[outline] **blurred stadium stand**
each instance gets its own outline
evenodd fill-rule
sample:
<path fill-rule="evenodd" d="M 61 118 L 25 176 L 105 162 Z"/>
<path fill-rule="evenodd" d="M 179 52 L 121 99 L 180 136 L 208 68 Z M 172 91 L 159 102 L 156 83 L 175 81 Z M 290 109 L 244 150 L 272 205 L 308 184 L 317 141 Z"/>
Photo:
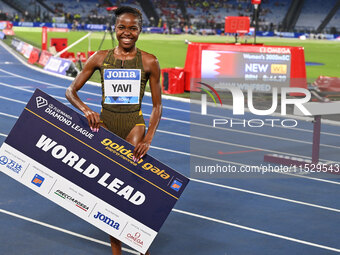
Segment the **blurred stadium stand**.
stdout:
<path fill-rule="evenodd" d="M 80 24 L 86 23 L 95 24 L 108 24 L 113 15 L 107 11 L 105 7 L 127 5 L 141 9 L 143 16 L 143 25 L 148 26 L 164 28 L 167 33 L 190 32 L 195 33 L 202 29 L 209 29 L 215 33 L 219 30 L 223 31 L 225 16 L 250 16 L 253 21 L 254 8 L 250 0 L 130 0 L 20 0 L 0 0 L 0 15 L 8 20 L 52 22 L 63 23 L 61 22 Z M 289 31 L 313 33 L 320 32 L 331 32 L 334 34 L 340 31 L 340 15 L 339 10 L 340 4 L 340 0 L 262 0 L 259 10 L 259 31 Z"/>
<path fill-rule="evenodd" d="M 307 30 L 308 31 L 315 31 L 319 26 L 327 15 L 338 0 L 305 0 L 302 7 L 301 13 L 298 19 L 295 27 L 296 29 L 303 28 Z"/>
<path fill-rule="evenodd" d="M 0 20 L 10 20 L 14 18 L 15 16 L 16 10 L 9 6 L 5 3 L 1 1 L 0 2 Z"/>

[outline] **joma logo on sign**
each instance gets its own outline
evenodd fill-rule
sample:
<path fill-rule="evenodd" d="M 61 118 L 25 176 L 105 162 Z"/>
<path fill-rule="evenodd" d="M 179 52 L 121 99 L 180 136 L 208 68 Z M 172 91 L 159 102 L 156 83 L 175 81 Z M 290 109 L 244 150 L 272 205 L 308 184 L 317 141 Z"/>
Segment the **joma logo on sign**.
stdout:
<path fill-rule="evenodd" d="M 287 88 L 281 88 L 281 115 L 286 115 L 287 105 L 291 104 L 297 106 L 303 114 L 307 116 L 313 115 L 305 108 L 303 104 L 308 102 L 311 98 L 311 93 L 307 89 L 301 88 L 293 88 L 289 87 Z M 276 110 L 278 105 L 278 89 L 273 87 L 272 92 L 272 105 L 269 109 L 265 110 L 261 110 L 255 109 L 253 99 L 253 93 L 252 89 L 248 89 L 247 94 L 247 105 L 250 112 L 256 115 L 263 115 L 261 116 L 273 114 Z M 244 115 L 245 110 L 244 95 L 241 89 L 234 87 L 226 87 L 231 92 L 233 100 L 233 115 Z M 295 93 L 304 94 L 305 96 L 301 98 L 297 98 L 291 99 L 286 97 L 291 93 Z M 202 110 L 201 108 L 202 115 L 206 110 L 207 106 L 206 103 L 202 103 Z"/>
<path fill-rule="evenodd" d="M 106 78 L 110 79 L 113 78 L 117 79 L 122 78 L 128 78 L 135 79 L 137 78 L 136 73 L 135 71 L 123 71 L 107 70 L 106 73 Z"/>
<path fill-rule="evenodd" d="M 98 211 L 97 213 L 98 214 L 93 217 L 96 219 L 98 219 L 111 227 L 117 230 L 119 230 L 120 224 L 117 222 L 116 222 L 110 218 L 106 216 Z"/>

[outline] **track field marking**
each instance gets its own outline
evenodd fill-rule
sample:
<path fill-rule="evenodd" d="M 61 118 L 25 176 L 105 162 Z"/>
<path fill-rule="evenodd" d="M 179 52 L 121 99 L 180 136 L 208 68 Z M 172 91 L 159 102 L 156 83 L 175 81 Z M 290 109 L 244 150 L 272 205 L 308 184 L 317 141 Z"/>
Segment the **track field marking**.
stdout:
<path fill-rule="evenodd" d="M 316 208 L 330 211 L 338 213 L 340 213 L 340 209 L 328 207 L 310 203 L 305 202 L 286 198 L 267 194 L 259 192 L 255 192 L 250 190 L 243 189 L 225 185 L 213 183 L 193 178 L 190 178 L 190 181 L 193 181 L 199 183 L 206 184 L 212 186 L 220 187 L 220 188 L 232 190 L 236 191 L 250 194 L 269 198 L 283 201 L 302 205 Z"/>
<path fill-rule="evenodd" d="M 198 218 L 222 224 L 241 229 L 269 236 L 294 242 L 310 246 L 316 247 L 322 249 L 329 250 L 337 252 L 340 252 L 340 249 L 335 248 L 327 246 L 298 239 L 269 232 L 237 224 L 205 216 L 185 211 L 176 209 L 173 209 L 173 211 L 179 213 Z"/>
<path fill-rule="evenodd" d="M 10 88 L 19 90 L 32 93 L 33 95 L 34 91 L 34 90 L 29 89 L 22 87 L 18 87 L 14 85 L 12 85 L 5 83 L 0 82 L 0 85 L 3 86 L 8 87 Z M 66 101 L 67 99 L 64 97 L 62 97 L 50 94 L 50 96 L 54 97 L 58 99 Z"/>
<path fill-rule="evenodd" d="M 46 75 L 54 76 L 53 73 L 50 73 L 41 69 L 41 70 L 34 67 L 28 64 L 20 58 L 17 56 L 16 52 L 12 51 L 13 50 L 0 41 L 0 46 L 1 46 L 9 53 L 22 63 L 25 66 L 40 73 L 44 73 Z M 60 87 L 66 89 L 67 87 L 57 85 L 49 83 L 39 81 L 39 80 L 29 78 L 22 76 L 0 69 L 0 71 L 6 72 L 12 75 L 26 79 L 26 78 L 36 82 L 45 84 L 50 85 L 56 87 Z M 163 108 L 172 110 L 185 112 L 197 114 L 201 115 L 201 113 L 172 107 L 164 106 L 163 107 Z M 292 127 L 288 127 L 288 129 L 292 129 L 302 131 L 308 132 L 312 133 L 314 131 L 307 129 Z M 101 97 L 101 95 L 97 93 L 87 92 L 87 91 L 83 89 L 78 91 L 81 93 L 89 94 Z M 335 136 L 340 136 L 340 134 L 325 132 L 322 131 L 321 134 Z M 68 79 L 70 77 L 56 76 L 55 77 L 66 80 L 72 82 L 72 80 Z M 95 85 L 93 86 L 100 87 L 100 83 L 89 82 L 88 84 Z M 211 114 L 207 114 L 207 116 L 218 117 L 226 118 L 224 116 L 215 115 Z M 144 102 L 143 104 L 145 105 L 152 106 L 152 104 Z M 233 109 L 231 108 L 233 107 L 229 106 L 225 109 Z M 190 102 L 189 98 L 185 103 L 190 103 Z M 274 126 L 280 128 L 284 128 L 286 127 L 276 126 Z M 237 118 L 236 118 L 232 118 L 230 119 L 241 120 Z M 264 123 L 264 125 L 266 125 L 270 126 L 270 124 Z M 292 116 L 290 117 L 295 117 L 296 119 L 296 116 Z"/>
<path fill-rule="evenodd" d="M 244 146 L 245 147 L 247 148 L 251 148 L 257 150 L 261 150 L 280 154 L 284 154 L 293 156 L 297 156 L 297 154 L 293 154 L 272 150 L 268 150 L 261 148 L 249 146 Z M 27 105 L 27 103 L 23 101 L 12 99 L 6 97 L 0 96 L 0 100 L 1 99 L 7 100 Z M 17 88 L 11 85 L 4 84 L 4 87 L 5 86 L 16 89 L 32 93 L 35 91 L 27 89 Z M 226 161 L 216 159 L 217 161 L 235 164 L 237 164 L 236 162 Z M 221 143 L 237 146 L 244 147 L 240 145 L 235 144 L 226 142 Z M 196 137 L 194 138 L 199 139 L 207 141 L 216 141 L 203 138 Z M 98 107 L 101 107 L 101 105 L 91 103 L 87 103 L 87 104 Z M 66 102 L 66 99 L 62 97 L 56 97 L 60 99 Z M 165 131 L 161 131 L 159 132 L 169 133 L 176 134 L 176 133 Z M 293 140 L 296 142 L 309 143 L 303 141 L 297 140 Z M 335 161 L 324 159 L 319 159 L 326 161 L 333 162 Z M 301 154 L 301 157 L 307 158 L 311 158 L 310 157 L 302 156 Z M 171 119 L 171 120 L 183 122 L 183 121 Z M 150 114 L 146 114 L 144 113 L 145 116 L 150 116 Z M 185 135 L 181 135 L 184 136 L 190 137 L 191 136 Z M 3 83 L 0 82 L 0 85 L 3 85 Z M 185 122 L 190 124 L 190 122 L 185 121 Z M 326 146 L 332 146 L 330 145 L 323 145 Z M 195 124 L 200 124 L 198 123 L 197 123 Z"/>
<path fill-rule="evenodd" d="M 229 163 L 237 165 L 245 165 L 234 162 L 228 161 L 212 158 L 207 157 L 199 155 L 191 154 L 190 153 L 173 150 L 160 147 L 152 146 L 150 146 L 150 148 L 158 150 L 165 151 L 188 156 L 192 156 L 205 159 L 210 160 L 221 162 Z M 326 179 L 323 179 L 312 177 L 302 175 L 298 175 L 290 173 L 276 172 L 274 170 L 274 173 L 282 174 L 296 177 L 300 178 L 307 179 L 315 181 L 324 182 L 326 183 L 340 185 L 340 182 L 331 181 Z M 2 136 L 7 137 L 7 135 L 1 133 Z"/>
<path fill-rule="evenodd" d="M 24 79 L 43 84 L 48 85 L 52 87 L 64 89 L 68 88 L 66 86 L 56 85 L 52 83 L 40 81 L 38 80 L 26 77 L 4 70 L 0 68 L 0 71 L 11 75 L 20 78 Z M 202 115 L 200 114 L 202 113 L 193 111 L 176 108 L 172 107 L 164 106 L 162 107 L 166 109 L 172 110 L 189 113 L 197 114 Z M 312 130 L 294 127 L 284 127 L 276 125 L 274 125 L 274 127 L 279 128 L 289 129 L 312 133 L 314 131 Z M 101 97 L 101 95 L 97 93 L 90 92 L 85 90 L 80 90 L 77 92 L 81 93 L 88 94 L 96 96 Z M 321 132 L 321 134 L 340 137 L 340 134 L 325 132 Z M 207 114 L 207 116 L 222 118 L 225 118 L 225 116 L 211 114 Z M 145 105 L 152 106 L 152 104 L 144 102 L 142 103 Z M 242 119 L 236 118 L 231 118 L 230 119 L 236 120 L 240 120 Z M 271 126 L 270 124 L 264 123 L 264 126 Z M 295 117 L 297 116 L 292 116 Z"/>
<path fill-rule="evenodd" d="M 33 82 L 42 84 L 50 86 L 56 88 L 64 89 L 66 90 L 68 86 L 56 85 L 52 83 L 41 81 L 34 79 L 19 75 L 5 70 L 0 68 L 0 72 L 2 72 L 13 76 L 21 79 L 28 80 Z M 85 90 L 79 90 L 78 92 L 85 94 L 87 94 L 96 96 L 100 95 L 97 93 L 89 92 Z M 71 82 L 70 83 L 71 85 Z"/>
<path fill-rule="evenodd" d="M 181 213 L 183 213 L 187 214 L 190 212 L 181 211 Z M 212 220 L 216 220 L 217 219 L 209 218 Z M 199 216 L 200 215 L 195 215 L 195 217 Z M 335 250 L 338 251 L 340 250 Z M 178 209 L 177 211 L 179 211 Z M 192 214 L 191 212 L 190 214 Z M 194 214 L 193 213 L 193 215 L 194 215 Z M 204 216 L 203 215 L 203 217 L 204 217 Z M 206 216 L 206 218 L 207 218 L 207 217 Z M 333 249 L 333 248 L 332 247 L 332 249 Z"/>
<path fill-rule="evenodd" d="M 6 210 L 0 209 L 0 212 L 8 215 L 17 218 L 36 224 L 52 229 L 58 231 L 80 238 L 93 242 L 110 247 L 111 247 L 111 244 L 107 242 L 102 241 L 91 237 L 80 234 L 49 224 L 43 222 L 27 217 L 11 212 Z M 139 255 L 140 253 L 126 248 L 122 248 L 123 251 L 133 254 L 135 254 Z"/>
<path fill-rule="evenodd" d="M 274 139 L 287 141 L 299 143 L 308 144 L 312 145 L 312 142 L 310 142 L 294 139 L 281 137 L 263 134 L 256 133 L 247 131 L 233 129 L 229 129 L 220 127 L 215 127 L 208 125 L 194 122 L 186 121 L 170 118 L 167 117 L 166 120 L 190 125 L 194 125 L 208 128 L 212 128 L 226 131 L 227 132 L 232 132 L 245 134 L 250 135 L 257 136 Z M 322 144 L 319 145 L 321 146 L 331 148 L 340 149 L 340 147 L 338 146 Z M 144 114 L 142 114 L 148 116 L 150 115 Z"/>
<path fill-rule="evenodd" d="M 304 158 L 308 159 L 312 158 L 307 156 L 301 155 L 288 153 L 274 150 L 270 150 L 262 148 L 237 144 L 236 143 L 232 143 L 221 141 L 203 138 L 201 137 L 192 136 L 173 132 L 157 129 L 157 132 L 172 135 L 194 139 L 210 142 L 217 143 L 234 146 L 236 147 L 249 148 L 253 149 L 249 151 L 260 151 L 274 153 L 287 155 L 291 156 Z M 18 116 L 11 115 L 4 113 L 0 112 L 0 115 L 2 115 L 18 119 Z M 320 159 L 323 161 L 327 161 L 329 163 L 334 163 L 334 161 L 324 159 Z M 218 153 L 221 154 L 232 154 L 230 153 Z M 22 102 L 23 105 L 26 102 Z M 71 104 L 69 103 L 65 103 L 69 105 Z M 214 159 L 218 161 L 220 160 L 218 159 Z M 234 153 L 236 152 L 231 152 Z"/>
<path fill-rule="evenodd" d="M 4 86 L 23 91 L 33 93 L 35 92 L 32 90 L 21 88 L 16 87 L 12 85 L 7 84 L 0 82 L 0 85 Z M 14 99 L 11 99 L 7 97 L 0 96 L 0 100 L 1 99 L 7 100 L 27 105 L 27 103 L 23 101 Z M 165 119 L 168 120 L 180 122 L 185 123 L 190 125 L 191 123 L 191 122 L 179 120 L 168 118 Z M 303 143 L 312 144 L 311 142 L 308 142 L 286 138 L 292 141 L 297 142 Z M 282 153 L 283 152 L 279 152 L 272 150 L 267 150 L 260 148 L 256 148 L 254 147 L 252 148 L 257 149 L 265 151 L 276 152 L 280 154 L 282 154 Z M 340 148 L 340 147 L 330 145 L 326 145 L 320 144 L 320 146 L 322 146 L 334 148 Z M 52 96 L 64 101 L 67 101 L 66 98 L 61 97 L 53 95 Z M 90 105 L 101 108 L 101 105 L 97 104 L 89 103 L 87 102 L 88 105 Z M 211 127 L 211 126 L 203 124 L 198 123 L 194 123 L 192 122 L 192 124 L 197 125 L 201 125 L 209 127 Z M 320 159 L 326 161 L 333 162 L 332 160 Z M 150 116 L 150 114 L 146 114 L 144 113 L 145 116 Z M 258 134 L 251 133 L 249 134 L 256 135 Z M 231 144 L 232 143 L 223 142 L 227 144 Z M 247 146 L 247 148 L 251 148 L 251 146 Z M 289 153 L 283 153 L 283 154 L 285 154 L 289 155 Z M 305 156 L 304 156 L 300 156 L 302 157 L 309 158 Z M 280 139 L 279 136 L 275 138 Z M 296 156 L 298 156 L 295 154 L 290 154 Z M 220 161 L 223 162 L 227 162 L 225 161 Z M 222 129 L 224 128 L 220 128 L 218 129 Z M 233 144 L 231 145 L 235 145 L 237 144 Z M 282 139 L 284 139 L 284 138 L 280 138 Z M 234 130 L 237 131 L 239 130 Z"/>
<path fill-rule="evenodd" d="M 0 96 L 0 100 L 1 99 L 9 101 L 18 103 L 26 105 L 28 103 L 20 100 L 13 99 L 6 97 Z"/>
<path fill-rule="evenodd" d="M 224 141 L 216 140 L 200 137 L 189 135 L 178 133 L 157 129 L 157 132 L 177 136 L 200 140 L 208 142 L 217 143 L 227 145 L 244 148 L 251 149 L 253 150 L 280 154 L 288 155 L 294 157 L 299 157 L 309 159 L 311 159 L 311 157 L 303 155 L 296 154 L 273 150 L 271 150 L 263 148 L 251 146 L 238 144 L 236 143 L 232 143 Z M 323 159 L 320 158 L 320 160 L 324 161 L 328 161 L 329 160 Z M 330 160 L 329 161 L 330 162 L 334 162 Z"/>
<path fill-rule="evenodd" d="M 173 213 L 174 212 L 209 221 L 225 225 L 264 235 L 281 239 L 302 244 L 322 249 L 329 250 L 337 252 L 340 252 L 340 249 L 335 248 L 315 243 L 310 242 L 303 240 L 294 238 L 265 231 L 245 226 L 222 220 L 217 219 L 186 211 L 177 209 L 172 209 Z M 71 231 L 49 224 L 27 217 L 5 210 L 1 209 L 0 208 L 0 212 L 16 218 L 17 218 L 36 224 L 58 231 L 80 238 L 110 247 L 110 243 L 106 242 Z M 121 249 L 132 254 L 140 254 L 132 250 L 124 248 Z"/>
<path fill-rule="evenodd" d="M 240 130 L 223 128 L 221 127 L 213 127 L 209 125 L 194 122 L 186 121 L 170 118 L 167 117 L 166 120 L 190 125 L 194 125 L 208 128 L 212 128 L 226 131 L 239 133 L 269 138 L 293 142 L 298 143 L 308 144 L 312 145 L 312 142 L 310 142 L 294 139 L 275 136 L 263 134 L 260 134 L 252 132 Z M 0 82 L 0 85 L 3 86 L 9 87 L 15 89 L 24 91 L 32 93 L 34 93 L 34 91 L 32 90 L 20 88 L 15 86 Z M 340 147 L 338 146 L 332 145 L 320 144 L 320 146 L 331 148 L 340 149 Z M 86 104 L 98 107 L 103 107 L 99 104 L 97 104 L 86 102 Z M 58 96 L 50 95 L 61 100 L 66 101 L 67 101 L 66 98 Z M 143 114 L 146 116 L 150 116 L 150 114 Z"/>
<path fill-rule="evenodd" d="M 337 212 L 340 212 L 340 209 L 337 209 L 318 205 L 309 203 L 303 202 L 296 200 L 289 199 L 282 197 L 270 195 L 264 193 L 256 192 L 244 189 L 237 188 L 225 185 L 204 181 L 196 179 L 190 179 L 196 182 L 198 182 L 206 184 L 213 186 L 220 187 L 233 190 L 247 193 L 260 196 L 271 198 L 288 202 L 305 205 L 307 206 L 314 207 L 321 209 Z M 184 155 L 197 157 L 210 160 L 217 160 L 215 159 L 199 155 L 181 152 L 164 148 L 157 147 L 153 146 L 150 146 L 151 148 L 156 149 L 162 150 L 164 151 L 178 153 Z M 229 163 L 233 164 L 234 163 L 230 161 L 226 161 L 222 160 L 222 162 Z M 245 164 L 241 164 L 237 163 L 239 165 L 246 166 Z M 340 183 L 335 182 L 337 183 L 335 184 L 340 184 Z M 8 135 L 3 135 L 6 136 Z"/>
<path fill-rule="evenodd" d="M 18 119 L 20 117 L 13 115 L 9 114 L 1 112 L 0 111 L 0 115 L 1 115 L 12 118 Z"/>
<path fill-rule="evenodd" d="M 199 155 L 192 154 L 190 153 L 173 150 L 160 147 L 152 146 L 150 146 L 150 148 L 163 151 L 179 154 L 183 155 L 196 157 L 201 158 L 208 160 L 210 160 L 229 163 L 226 161 L 213 158 Z M 340 185 L 340 182 L 331 181 L 326 179 L 323 179 L 312 177 L 302 175 L 298 175 L 290 173 L 286 173 L 274 171 L 273 173 L 275 173 L 287 175 L 305 179 L 307 179 L 315 181 L 324 182 L 326 183 Z M 248 165 L 240 164 L 235 162 L 233 164 L 246 166 Z"/>
<path fill-rule="evenodd" d="M 0 71 L 11 75 L 19 78 L 28 80 L 46 85 L 57 88 L 66 89 L 67 87 L 65 86 L 57 85 L 47 82 L 45 82 L 30 78 L 26 77 L 4 70 L 0 68 Z M 177 111 L 202 115 L 200 114 L 202 113 L 193 111 L 176 108 L 173 107 L 163 106 L 163 108 Z M 274 125 L 274 127 L 279 128 L 289 129 L 301 131 L 306 132 L 313 133 L 313 130 L 306 129 L 294 127 L 284 127 L 276 125 Z M 85 90 L 79 90 L 78 92 L 80 93 L 92 95 L 96 96 L 101 97 L 101 95 L 97 93 L 90 92 Z M 333 133 L 327 132 L 321 132 L 321 134 L 340 137 L 340 134 Z M 226 116 L 217 115 L 211 114 L 207 114 L 207 116 L 214 117 L 222 118 L 226 118 Z M 143 102 L 144 105 L 153 106 L 153 105 L 149 103 Z M 229 119 L 236 120 L 240 120 L 242 119 L 236 118 L 230 118 Z M 271 126 L 270 124 L 264 123 L 264 126 Z"/>
<path fill-rule="evenodd" d="M 232 151 L 228 152 L 218 151 L 218 154 L 222 155 L 237 154 L 246 153 L 255 152 L 264 151 L 260 149 L 256 149 L 258 150 L 253 150 L 237 151 Z"/>
<path fill-rule="evenodd" d="M 207 114 L 203 116 L 201 113 L 202 112 L 199 112 L 188 110 L 181 109 L 173 107 L 163 106 L 163 108 L 176 111 L 185 112 L 185 113 L 201 115 L 202 117 L 206 116 L 218 118 L 226 118 L 234 120 L 242 121 L 243 119 L 236 118 L 232 118 L 227 116 L 216 115 L 212 114 Z M 313 130 L 311 129 L 307 129 L 295 127 L 284 127 L 276 125 L 274 125 L 275 128 L 279 128 L 288 129 L 305 132 L 313 133 Z M 340 137 L 340 134 L 327 132 L 322 131 L 321 134 L 332 136 Z M 144 102 L 142 103 L 145 105 L 152 106 L 152 104 Z M 265 123 L 264 122 L 264 126 L 268 126 L 270 127 L 273 125 Z M 296 118 L 300 116 L 293 116 L 293 115 L 289 117 L 292 118 Z M 314 121 L 313 120 L 313 118 L 311 118 L 310 122 Z M 277 118 L 283 118 L 283 116 L 281 116 Z M 227 108 L 227 110 L 231 110 L 232 108 L 231 109 Z M 260 116 L 255 115 L 258 117 Z"/>

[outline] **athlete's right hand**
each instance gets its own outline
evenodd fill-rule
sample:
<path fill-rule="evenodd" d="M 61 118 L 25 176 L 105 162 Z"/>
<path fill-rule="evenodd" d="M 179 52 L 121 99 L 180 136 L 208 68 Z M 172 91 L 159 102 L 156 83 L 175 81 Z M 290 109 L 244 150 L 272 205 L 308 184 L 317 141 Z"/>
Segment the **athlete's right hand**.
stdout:
<path fill-rule="evenodd" d="M 88 121 L 88 123 L 92 131 L 93 132 L 97 132 L 99 131 L 100 123 L 100 117 L 99 113 L 95 112 L 90 109 L 89 109 L 85 111 L 84 110 L 84 114 Z"/>

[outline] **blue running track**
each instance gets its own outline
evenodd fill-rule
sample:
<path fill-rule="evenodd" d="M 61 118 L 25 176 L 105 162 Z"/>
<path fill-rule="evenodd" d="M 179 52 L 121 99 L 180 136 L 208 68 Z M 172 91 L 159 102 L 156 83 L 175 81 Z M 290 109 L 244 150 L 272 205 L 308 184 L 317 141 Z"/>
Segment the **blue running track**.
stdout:
<path fill-rule="evenodd" d="M 195 146 L 208 148 L 204 155 L 191 155 L 196 160 L 211 164 L 252 165 L 264 164 L 263 155 L 269 153 L 280 153 L 310 158 L 313 123 L 299 120 L 296 128 L 287 129 L 265 126 L 261 128 L 212 128 L 211 123 L 216 116 L 232 116 L 231 110 L 226 109 L 208 108 L 208 115 L 204 116 L 199 115 L 200 107 L 192 106 L 197 113 L 190 114 L 191 107 L 188 102 L 163 99 L 163 116 L 149 153 L 171 167 L 193 179 L 178 202 L 153 243 L 150 250 L 152 255 L 274 255 L 290 255 L 294 254 L 319 255 L 338 254 L 340 249 L 340 175 L 310 173 L 305 175 L 271 173 L 271 178 L 216 178 L 212 175 L 207 178 L 196 178 L 190 173 L 190 142 Z M 0 254 L 13 255 L 79 254 L 83 255 L 104 254 L 111 254 L 108 235 L 0 172 Z M 67 104 L 64 94 L 72 80 L 53 76 L 36 70 L 22 63 L 0 41 L 0 146 L 4 141 L 34 90 L 38 88 Z M 323 123 L 322 128 L 320 155 L 322 161 L 340 162 L 340 126 Z M 101 89 L 97 86 L 86 84 L 79 95 L 96 111 L 100 111 Z M 145 96 L 143 103 L 143 112 L 147 122 L 151 112 L 152 104 L 150 96 Z M 138 254 L 127 247 L 124 247 L 124 254 Z M 245 118 L 252 118 L 247 112 Z M 191 132 L 190 127 L 194 127 L 195 132 Z"/>

